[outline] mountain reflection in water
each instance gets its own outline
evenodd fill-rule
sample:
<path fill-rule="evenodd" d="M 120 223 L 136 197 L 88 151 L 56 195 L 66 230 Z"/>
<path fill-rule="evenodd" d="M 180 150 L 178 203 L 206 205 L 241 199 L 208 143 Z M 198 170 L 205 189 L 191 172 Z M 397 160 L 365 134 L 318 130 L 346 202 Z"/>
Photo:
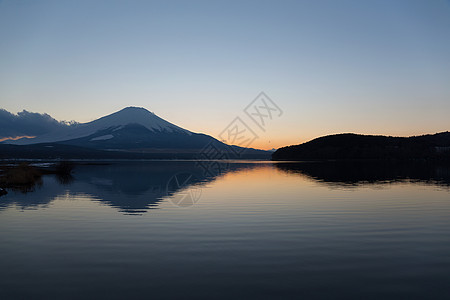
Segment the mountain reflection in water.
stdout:
<path fill-rule="evenodd" d="M 194 186 L 201 186 L 216 179 L 230 172 L 236 172 L 243 169 L 255 167 L 253 163 L 210 162 L 210 168 L 205 169 L 204 164 L 194 161 L 141 161 L 137 162 L 114 162 L 106 164 L 80 164 L 76 166 L 73 176 L 67 181 L 55 176 L 44 176 L 44 184 L 38 187 L 31 193 L 12 192 L 0 200 L 0 210 L 14 204 L 22 209 L 29 209 L 47 205 L 57 197 L 63 195 L 88 195 L 95 200 L 113 207 L 126 214 L 141 214 L 150 209 L 158 208 L 158 204 L 166 197 L 170 197 L 182 190 L 188 189 Z M 189 180 L 173 184 L 177 180 L 188 177 Z"/>

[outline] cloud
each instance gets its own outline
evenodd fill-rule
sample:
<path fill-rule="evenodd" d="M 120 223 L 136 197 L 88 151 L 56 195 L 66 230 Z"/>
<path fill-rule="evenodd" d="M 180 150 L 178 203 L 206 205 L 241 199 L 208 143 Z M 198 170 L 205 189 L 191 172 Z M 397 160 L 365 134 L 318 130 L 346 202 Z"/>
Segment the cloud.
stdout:
<path fill-rule="evenodd" d="M 48 114 L 44 114 L 29 112 L 25 110 L 16 114 L 13 114 L 4 109 L 0 109 L 0 138 L 27 136 L 38 136 L 62 127 L 67 127 L 73 124 L 63 121 L 57 121 Z"/>

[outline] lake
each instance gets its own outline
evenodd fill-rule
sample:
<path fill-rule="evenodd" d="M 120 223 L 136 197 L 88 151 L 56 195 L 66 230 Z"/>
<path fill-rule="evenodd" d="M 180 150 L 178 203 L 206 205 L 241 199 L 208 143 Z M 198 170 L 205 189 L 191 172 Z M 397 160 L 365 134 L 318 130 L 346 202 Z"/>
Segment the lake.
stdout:
<path fill-rule="evenodd" d="M 380 163 L 376 162 L 330 163 L 283 163 L 244 161 L 217 162 L 211 161 L 141 161 L 94 164 L 83 163 L 76 166 L 72 177 L 44 176 L 42 184 L 30 192 L 11 191 L 0 199 L 0 299 L 320 299 L 450 299 L 450 168 L 446 165 L 427 163 Z"/>

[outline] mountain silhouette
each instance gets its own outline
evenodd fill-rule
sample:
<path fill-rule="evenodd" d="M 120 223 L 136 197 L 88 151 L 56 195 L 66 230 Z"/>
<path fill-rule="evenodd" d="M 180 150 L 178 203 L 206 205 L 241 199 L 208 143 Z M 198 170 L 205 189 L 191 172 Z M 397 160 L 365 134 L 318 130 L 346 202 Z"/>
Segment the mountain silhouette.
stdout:
<path fill-rule="evenodd" d="M 80 123 L 73 126 L 60 128 L 46 134 L 38 136 L 34 138 L 28 138 L 10 142 L 8 143 L 19 145 L 25 145 L 41 143 L 61 143 L 99 149 L 112 148 L 123 149 L 143 147 L 154 148 L 186 148 L 188 147 L 197 148 L 204 145 L 206 140 L 213 139 L 206 135 L 193 133 L 164 120 L 153 113 L 143 108 L 137 107 L 128 107 L 119 111 L 87 123 Z"/>
<path fill-rule="evenodd" d="M 171 123 L 161 118 L 144 108 L 136 107 L 127 107 L 117 112 L 87 123 L 77 123 L 70 126 L 56 127 L 53 131 L 31 138 L 5 141 L 0 147 L 0 158 L 132 158 L 194 158 L 212 143 L 217 151 L 226 152 L 230 158 L 238 158 L 236 154 L 245 151 L 244 157 L 269 158 L 270 152 L 253 149 L 245 149 L 235 146 L 228 145 L 208 135 L 189 131 Z"/>

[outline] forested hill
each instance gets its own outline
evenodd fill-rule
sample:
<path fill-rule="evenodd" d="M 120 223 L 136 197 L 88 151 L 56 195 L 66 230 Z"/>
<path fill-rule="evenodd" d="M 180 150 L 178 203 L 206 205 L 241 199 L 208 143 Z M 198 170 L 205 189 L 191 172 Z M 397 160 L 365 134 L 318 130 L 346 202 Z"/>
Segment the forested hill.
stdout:
<path fill-rule="evenodd" d="M 436 133 L 438 134 L 408 137 L 397 137 L 351 134 L 351 133 L 332 135 L 317 138 L 305 143 L 281 148 L 272 154 L 272 160 L 300 160 L 323 159 L 450 159 L 450 132 Z"/>

